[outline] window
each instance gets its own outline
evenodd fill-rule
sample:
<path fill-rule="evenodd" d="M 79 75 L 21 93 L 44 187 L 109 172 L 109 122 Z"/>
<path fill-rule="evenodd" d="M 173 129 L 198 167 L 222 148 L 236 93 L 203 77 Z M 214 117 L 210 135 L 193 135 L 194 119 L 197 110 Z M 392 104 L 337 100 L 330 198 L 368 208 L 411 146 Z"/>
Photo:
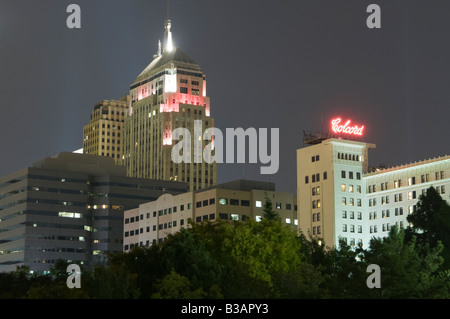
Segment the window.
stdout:
<path fill-rule="evenodd" d="M 199 202 L 196 202 L 196 208 L 202 207 L 201 206 L 201 201 L 197 201 Z"/>
<path fill-rule="evenodd" d="M 305 184 L 308 184 L 309 182 L 309 176 L 305 176 Z"/>
<path fill-rule="evenodd" d="M 276 203 L 276 209 L 281 209 L 281 203 L 277 202 Z"/>
<path fill-rule="evenodd" d="M 354 186 L 353 185 L 349 185 L 349 192 L 354 192 Z"/>
<path fill-rule="evenodd" d="M 250 201 L 248 200 L 241 200 L 241 206 L 249 207 L 250 205 Z"/>
<path fill-rule="evenodd" d="M 227 205 L 228 201 L 227 198 L 219 198 L 219 204 L 222 205 Z"/>
<path fill-rule="evenodd" d="M 211 198 L 209 201 L 209 205 L 214 205 L 215 203 L 215 198 Z"/>
<path fill-rule="evenodd" d="M 292 208 L 291 209 L 291 204 L 287 203 L 289 204 L 286 204 L 286 210 L 291 210 Z"/>
<path fill-rule="evenodd" d="M 357 193 L 361 193 L 361 186 L 359 185 L 357 185 L 356 189 L 357 187 Z"/>
<path fill-rule="evenodd" d="M 210 201 L 207 200 L 203 200 L 203 204 L 202 202 L 203 207 L 206 206 L 208 206 L 208 202 Z"/>
<path fill-rule="evenodd" d="M 262 208 L 262 202 L 260 201 L 256 201 L 255 204 L 255 206 L 260 208 L 261 206 Z"/>
<path fill-rule="evenodd" d="M 350 213 L 350 219 L 354 219 L 354 213 L 352 210 Z"/>
<path fill-rule="evenodd" d="M 327 180 L 327 172 L 324 172 L 323 175 L 323 180 Z"/>
<path fill-rule="evenodd" d="M 362 220 L 362 213 L 361 212 L 357 212 L 357 218 L 358 220 Z"/>
<path fill-rule="evenodd" d="M 349 178 L 352 179 L 353 179 L 353 172 L 350 171 L 349 174 Z"/>
<path fill-rule="evenodd" d="M 231 219 L 235 221 L 239 221 L 239 215 L 237 214 L 231 214 Z"/>
<path fill-rule="evenodd" d="M 342 218 L 345 218 L 343 219 L 347 218 L 347 211 L 344 210 L 342 214 Z"/>
<path fill-rule="evenodd" d="M 362 233 L 362 226 L 360 225 L 358 225 L 358 233 Z"/>
<path fill-rule="evenodd" d="M 356 178 L 357 180 L 361 180 L 361 173 L 359 172 L 356 173 Z"/>
<path fill-rule="evenodd" d="M 342 200 L 342 205 L 346 205 L 347 202 L 346 197 L 343 197 Z"/>
<path fill-rule="evenodd" d="M 239 200 L 237 199 L 230 199 L 230 205 L 235 205 L 235 206 L 239 205 Z"/>
<path fill-rule="evenodd" d="M 319 186 L 317 187 L 316 188 L 316 195 L 320 195 L 320 186 Z"/>
<path fill-rule="evenodd" d="M 188 92 L 188 88 L 186 87 L 180 87 L 180 93 L 182 93 L 187 94 Z"/>
<path fill-rule="evenodd" d="M 361 207 L 361 199 L 357 199 L 357 206 L 360 207 Z"/>
<path fill-rule="evenodd" d="M 346 178 L 346 173 L 343 169 L 341 172 L 341 176 L 342 178 Z"/>
<path fill-rule="evenodd" d="M 342 192 L 346 192 L 346 184 L 342 184 L 341 186 L 341 190 Z"/>

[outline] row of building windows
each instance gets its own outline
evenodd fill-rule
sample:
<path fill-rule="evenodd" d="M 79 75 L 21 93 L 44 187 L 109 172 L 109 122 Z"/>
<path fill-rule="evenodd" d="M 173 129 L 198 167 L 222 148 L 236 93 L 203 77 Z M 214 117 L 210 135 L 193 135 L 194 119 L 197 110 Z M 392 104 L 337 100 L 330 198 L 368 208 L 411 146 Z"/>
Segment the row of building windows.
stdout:
<path fill-rule="evenodd" d="M 416 199 L 418 198 L 417 191 L 410 191 L 408 192 L 407 193 L 407 199 L 409 200 Z M 391 203 L 390 202 L 390 197 L 391 196 L 387 195 L 381 197 L 381 203 L 382 205 Z M 403 201 L 403 193 L 397 193 L 399 194 L 394 194 L 394 202 L 399 202 Z M 441 185 L 443 186 L 439 186 L 435 187 L 436 191 L 440 194 L 445 194 L 445 185 Z M 371 198 L 373 199 L 369 199 L 369 207 L 376 206 L 377 204 L 377 199 L 375 198 Z M 426 195 L 426 189 L 422 189 L 421 191 L 422 195 Z"/>
<path fill-rule="evenodd" d="M 321 173 L 316 173 L 311 176 L 311 181 L 312 183 L 321 181 L 320 180 Z M 323 172 L 323 180 L 327 180 L 327 172 Z M 305 176 L 305 184 L 308 184 L 309 182 L 309 176 Z"/>
<path fill-rule="evenodd" d="M 348 188 L 347 188 L 347 184 L 342 184 L 341 187 L 341 191 L 343 192 L 347 192 L 347 189 L 348 189 L 348 192 L 353 193 L 355 190 L 355 186 L 351 184 L 348 185 Z M 356 185 L 356 193 L 361 193 L 361 187 L 360 185 Z"/>
<path fill-rule="evenodd" d="M 150 212 L 146 213 L 146 219 L 149 219 L 151 216 L 154 217 L 166 215 L 174 213 L 177 213 L 178 209 L 178 205 L 173 207 L 167 208 L 156 211 L 153 211 L 152 215 Z M 140 220 L 144 220 L 144 214 L 140 214 L 133 217 L 125 218 L 125 224 L 133 223 L 135 222 L 139 222 Z M 179 211 L 184 211 L 186 206 L 188 210 L 192 208 L 192 204 L 190 203 L 185 204 L 181 204 L 179 207 Z"/>
<path fill-rule="evenodd" d="M 341 170 L 341 178 L 345 178 L 344 179 L 348 177 L 350 179 L 354 179 L 354 178 L 356 175 L 356 180 L 361 180 L 361 174 L 360 172 L 356 172 L 356 174 L 352 171 L 348 171 L 348 175 L 347 176 L 347 171 L 343 170 Z"/>
<path fill-rule="evenodd" d="M 351 219 L 355 219 L 355 212 L 353 211 L 347 212 L 345 209 L 342 213 L 342 218 L 347 219 L 347 218 Z M 356 218 L 359 220 L 362 220 L 362 212 L 357 212 L 356 214 Z"/>
<path fill-rule="evenodd" d="M 171 229 L 172 227 L 176 227 L 178 226 L 178 222 L 179 221 L 175 220 L 173 221 L 159 224 L 158 226 L 156 225 L 151 226 L 153 227 L 147 226 L 145 232 L 149 233 L 152 227 L 152 231 L 154 231 L 166 229 Z M 138 235 L 144 233 L 144 228 L 140 228 L 135 230 L 125 231 L 125 237 L 126 237 Z M 180 219 L 179 223 L 180 227 L 185 225 L 185 219 Z"/>
<path fill-rule="evenodd" d="M 360 155 L 350 154 L 344 153 L 340 153 L 340 151 L 337 155 L 338 159 L 345 160 L 357 161 L 361 162 L 362 160 L 362 156 Z"/>
<path fill-rule="evenodd" d="M 355 202 L 355 198 L 352 198 L 342 197 L 342 205 L 356 206 L 355 205 L 356 202 L 356 204 L 357 207 L 361 207 L 361 199 L 357 198 Z"/>
<path fill-rule="evenodd" d="M 435 172 L 435 180 L 440 180 L 445 178 L 445 171 L 439 171 Z M 420 177 L 421 183 L 425 183 L 430 181 L 430 174 L 422 174 Z M 416 177 L 415 176 L 407 178 L 407 186 L 411 186 L 416 184 Z M 402 179 L 398 179 L 393 182 L 393 188 L 398 188 L 402 187 Z M 388 190 L 389 188 L 389 183 L 387 182 L 382 182 L 384 183 L 380 183 L 380 189 L 381 191 Z M 373 185 L 368 185 L 368 193 L 372 193 L 377 191 L 377 187 L 376 184 L 371 184 Z"/>
<path fill-rule="evenodd" d="M 386 224 L 382 224 L 382 230 L 383 232 L 387 232 L 390 231 L 390 224 L 388 223 L 384 223 Z M 378 231 L 378 225 L 374 225 L 370 226 L 370 233 L 377 233 Z M 404 222 L 402 221 L 395 223 L 397 227 L 404 228 Z"/>

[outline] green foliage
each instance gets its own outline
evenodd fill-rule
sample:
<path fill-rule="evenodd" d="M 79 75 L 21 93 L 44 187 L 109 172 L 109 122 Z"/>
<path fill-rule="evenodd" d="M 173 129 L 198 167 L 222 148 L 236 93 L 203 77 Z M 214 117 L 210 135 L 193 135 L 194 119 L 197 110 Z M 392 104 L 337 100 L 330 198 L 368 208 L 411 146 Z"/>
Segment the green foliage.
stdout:
<path fill-rule="evenodd" d="M 443 269 L 447 269 L 450 268 L 450 207 L 444 199 L 439 195 L 434 187 L 431 187 L 427 189 L 426 195 L 421 195 L 417 204 L 417 210 L 407 217 L 408 222 L 412 223 L 412 227 L 408 227 L 406 234 L 406 239 L 409 240 L 414 237 L 416 238 L 418 244 L 422 247 L 428 245 L 431 247 L 437 247 L 439 242 L 443 244 L 442 255 L 444 258 Z"/>
<path fill-rule="evenodd" d="M 267 214 L 260 223 L 250 220 L 243 222 L 229 221 L 201 222 L 170 236 L 164 242 L 145 247 L 137 247 L 126 253 L 108 254 L 108 266 L 98 266 L 89 270 L 82 268 L 81 289 L 70 289 L 66 287 L 67 263 L 59 260 L 47 276 L 31 275 L 28 267 L 20 267 L 16 271 L 6 274 L 0 273 L 0 298 L 103 298 L 139 298 L 172 299 L 225 298 L 229 299 L 252 298 L 450 298 L 450 270 L 444 267 L 442 253 L 445 249 L 446 237 L 442 234 L 443 224 L 436 228 L 436 222 L 431 222 L 429 215 L 421 225 L 419 217 L 416 228 L 404 231 L 393 226 L 387 238 L 373 238 L 367 250 L 348 246 L 344 241 L 337 247 L 324 247 L 320 238 L 306 238 L 303 234 L 299 235 L 277 218 L 277 214 Z M 381 288 L 368 289 L 366 282 L 369 275 L 367 268 L 371 263 L 381 266 Z M 423 197 L 419 212 L 429 212 L 425 208 L 427 199 Z M 273 211 L 270 200 L 266 200 L 267 212 Z M 443 215 L 441 203 L 441 207 L 433 211 Z"/>
<path fill-rule="evenodd" d="M 273 209 L 273 205 L 272 202 L 268 196 L 266 192 L 265 194 L 265 201 L 263 209 L 263 219 L 269 220 L 273 220 L 280 221 L 281 219 L 278 212 Z"/>
<path fill-rule="evenodd" d="M 440 256 L 443 246 L 439 243 L 436 247 L 432 248 L 428 245 L 421 247 L 417 245 L 415 236 L 407 242 L 405 240 L 405 230 L 392 227 L 388 236 L 384 238 L 376 238 L 370 241 L 370 247 L 365 253 L 365 260 L 367 264 L 376 264 L 380 266 L 382 274 L 381 279 L 381 283 L 383 298 L 447 298 L 449 292 L 445 282 L 441 282 L 447 275 L 438 271 L 444 259 Z"/>

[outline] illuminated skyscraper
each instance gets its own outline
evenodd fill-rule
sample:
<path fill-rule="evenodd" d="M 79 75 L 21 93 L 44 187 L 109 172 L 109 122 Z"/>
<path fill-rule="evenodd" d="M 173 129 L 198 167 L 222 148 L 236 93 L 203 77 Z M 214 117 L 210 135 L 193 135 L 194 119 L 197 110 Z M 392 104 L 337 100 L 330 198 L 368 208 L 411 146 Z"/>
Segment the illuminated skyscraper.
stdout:
<path fill-rule="evenodd" d="M 122 162 L 127 168 L 127 176 L 155 179 L 184 181 L 188 183 L 190 191 L 215 185 L 217 179 L 215 162 L 210 164 L 206 163 L 202 156 L 203 148 L 211 141 L 204 141 L 202 135 L 206 128 L 214 127 L 214 120 L 210 115 L 210 100 L 206 93 L 206 77 L 199 65 L 180 49 L 173 45 L 171 30 L 171 21 L 167 20 L 165 26 L 165 34 L 163 44 L 159 42 L 157 54 L 153 55 L 153 60 L 138 76 L 130 87 L 131 106 L 125 120 L 123 134 L 123 145 Z M 190 152 L 190 161 L 177 164 L 172 161 L 171 155 L 172 149 L 179 141 L 172 138 L 172 131 L 177 128 L 187 128 L 191 135 L 187 142 Z M 201 124 L 201 131 L 197 130 L 194 137 L 194 121 Z M 201 144 L 201 151 L 194 152 L 194 146 L 199 148 Z"/>
<path fill-rule="evenodd" d="M 121 133 L 126 115 L 129 107 L 129 97 L 125 96 L 119 100 L 105 100 L 100 102 L 95 105 L 91 115 L 90 123 L 83 127 L 83 153 L 87 154 L 105 156 L 114 158 L 116 164 L 120 163 L 121 145 Z"/>

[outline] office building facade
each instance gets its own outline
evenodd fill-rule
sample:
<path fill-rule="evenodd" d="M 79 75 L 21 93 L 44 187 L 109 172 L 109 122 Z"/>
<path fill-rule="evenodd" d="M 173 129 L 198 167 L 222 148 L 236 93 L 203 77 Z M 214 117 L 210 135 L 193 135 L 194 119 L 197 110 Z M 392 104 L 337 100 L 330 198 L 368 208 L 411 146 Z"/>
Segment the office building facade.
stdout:
<path fill-rule="evenodd" d="M 60 259 L 89 267 L 104 260 L 104 252 L 123 251 L 123 211 L 136 207 L 140 204 L 156 199 L 166 193 L 178 194 L 188 191 L 185 183 L 132 178 L 126 176 L 125 168 L 115 165 L 112 158 L 83 154 L 61 153 L 55 156 L 43 159 L 26 168 L 0 178 L 0 271 L 14 271 L 17 266 L 26 265 L 34 272 L 44 274 Z"/>
<path fill-rule="evenodd" d="M 165 240 L 169 234 L 177 233 L 182 227 L 187 228 L 190 221 L 197 223 L 205 221 L 229 220 L 242 221 L 249 219 L 260 221 L 263 215 L 263 211 L 266 195 L 272 202 L 273 208 L 280 213 L 281 220 L 284 224 L 292 226 L 293 230 L 297 228 L 296 198 L 294 194 L 275 191 L 275 185 L 271 183 L 243 180 L 237 180 L 193 192 L 177 195 L 164 194 L 155 201 L 141 204 L 138 208 L 126 211 L 124 215 L 124 251 L 128 251 L 137 246 L 146 246 Z"/>
<path fill-rule="evenodd" d="M 121 162 L 122 134 L 125 118 L 128 112 L 130 104 L 129 96 L 125 96 L 118 100 L 105 100 L 96 104 L 91 114 L 90 123 L 84 126 L 83 131 L 83 153 L 87 154 L 112 157 L 117 165 Z"/>

